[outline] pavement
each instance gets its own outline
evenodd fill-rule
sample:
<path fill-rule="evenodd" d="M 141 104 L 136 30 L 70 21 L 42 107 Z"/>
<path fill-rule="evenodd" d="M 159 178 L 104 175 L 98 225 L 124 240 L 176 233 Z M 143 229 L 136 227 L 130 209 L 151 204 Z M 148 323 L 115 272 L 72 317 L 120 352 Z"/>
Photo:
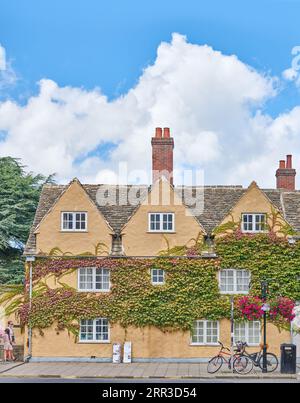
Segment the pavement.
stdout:
<path fill-rule="evenodd" d="M 98 363 L 64 362 L 30 363 L 14 362 L 16 363 L 0 363 L 0 378 L 39 378 L 84 379 L 127 379 L 132 381 L 133 379 L 156 380 L 180 379 L 185 380 L 191 379 L 198 380 L 226 379 L 231 380 L 237 379 L 276 380 L 291 380 L 300 381 L 300 374 L 296 375 L 290 374 L 281 374 L 278 370 L 272 373 L 263 374 L 260 369 L 255 369 L 250 373 L 246 375 L 240 375 L 232 373 L 225 367 L 215 374 L 208 374 L 206 368 L 208 364 L 202 363 L 134 363 L 128 364 Z"/>

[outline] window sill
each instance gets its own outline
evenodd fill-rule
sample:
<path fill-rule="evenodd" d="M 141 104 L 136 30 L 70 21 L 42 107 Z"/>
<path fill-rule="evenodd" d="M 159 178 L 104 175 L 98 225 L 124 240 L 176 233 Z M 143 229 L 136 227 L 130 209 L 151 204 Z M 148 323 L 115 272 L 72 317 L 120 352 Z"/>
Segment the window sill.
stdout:
<path fill-rule="evenodd" d="M 270 232 L 268 231 L 247 231 L 241 230 L 242 233 L 247 234 L 266 234 Z"/>
<path fill-rule="evenodd" d="M 110 290 L 87 290 L 77 289 L 77 292 L 86 293 L 99 293 L 97 294 L 108 293 L 112 291 Z"/>
<path fill-rule="evenodd" d="M 88 340 L 90 341 L 78 341 L 77 344 L 111 344 L 111 342 L 109 341 L 94 341 Z"/>
<path fill-rule="evenodd" d="M 203 346 L 207 347 L 211 346 L 212 347 L 219 346 L 219 343 L 191 343 L 189 344 L 191 347 L 196 346 Z"/>
<path fill-rule="evenodd" d="M 220 294 L 225 295 L 245 295 L 249 294 L 249 291 L 220 291 L 219 290 Z"/>
<path fill-rule="evenodd" d="M 86 230 L 61 230 L 58 232 L 63 233 L 87 233 L 90 231 Z"/>
<path fill-rule="evenodd" d="M 176 234 L 176 231 L 148 231 L 145 233 L 152 234 Z"/>

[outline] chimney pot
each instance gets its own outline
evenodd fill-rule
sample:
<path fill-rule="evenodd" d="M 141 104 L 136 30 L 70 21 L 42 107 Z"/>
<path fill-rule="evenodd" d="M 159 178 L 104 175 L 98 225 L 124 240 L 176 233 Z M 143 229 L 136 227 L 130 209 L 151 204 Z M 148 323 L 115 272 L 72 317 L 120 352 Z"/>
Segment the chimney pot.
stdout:
<path fill-rule="evenodd" d="M 155 129 L 155 137 L 160 138 L 162 138 L 162 128 L 158 127 Z"/>
<path fill-rule="evenodd" d="M 170 138 L 170 128 L 164 128 L 164 138 Z"/>
<path fill-rule="evenodd" d="M 287 155 L 286 158 L 286 168 L 288 169 L 292 169 L 292 155 Z"/>
<path fill-rule="evenodd" d="M 279 168 L 281 169 L 285 169 L 285 160 L 280 160 L 279 163 Z"/>

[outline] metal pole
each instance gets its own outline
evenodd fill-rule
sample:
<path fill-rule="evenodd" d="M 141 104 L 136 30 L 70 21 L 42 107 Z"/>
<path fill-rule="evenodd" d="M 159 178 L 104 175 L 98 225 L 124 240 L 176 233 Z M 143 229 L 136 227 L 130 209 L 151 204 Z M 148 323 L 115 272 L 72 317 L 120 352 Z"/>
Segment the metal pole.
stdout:
<path fill-rule="evenodd" d="M 29 313 L 31 312 L 32 304 L 32 297 L 33 289 L 32 278 L 33 266 L 32 262 L 35 261 L 35 257 L 33 256 L 29 256 L 31 257 L 27 257 L 26 260 L 29 264 Z M 25 361 L 28 361 L 32 356 L 32 329 L 28 323 L 28 353 L 27 357 L 24 358 Z"/>
<path fill-rule="evenodd" d="M 233 374 L 234 369 L 233 368 L 233 359 L 234 351 L 233 353 L 234 341 L 234 300 L 232 296 L 230 301 L 231 303 L 231 370 Z"/>
<path fill-rule="evenodd" d="M 29 293 L 29 308 L 31 314 L 32 304 L 32 263 L 30 260 L 30 274 Z M 29 324 L 28 325 L 28 348 L 29 356 L 31 359 L 32 353 L 32 330 Z"/>
<path fill-rule="evenodd" d="M 264 310 L 263 319 L 263 326 L 264 330 L 263 335 L 263 366 L 262 371 L 263 373 L 267 373 L 267 354 L 266 327 L 267 325 L 266 310 Z M 267 292 L 267 284 L 264 280 L 261 285 L 262 285 L 262 298 L 264 303 L 266 302 Z"/>

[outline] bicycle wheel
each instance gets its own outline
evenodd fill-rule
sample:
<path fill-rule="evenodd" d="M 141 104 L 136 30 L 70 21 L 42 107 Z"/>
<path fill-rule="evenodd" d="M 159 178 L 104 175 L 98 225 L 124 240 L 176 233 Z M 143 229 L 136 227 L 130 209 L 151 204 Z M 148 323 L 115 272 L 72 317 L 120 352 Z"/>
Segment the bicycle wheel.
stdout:
<path fill-rule="evenodd" d="M 272 372 L 276 370 L 278 366 L 278 360 L 276 355 L 272 353 L 268 353 L 268 351 L 266 355 L 267 357 L 267 372 Z M 259 360 L 259 366 L 262 370 L 263 368 L 263 356 L 262 354 Z"/>
<path fill-rule="evenodd" d="M 242 374 L 248 374 L 253 368 L 253 363 L 251 359 L 246 356 L 242 355 L 240 355 L 235 358 L 233 362 L 233 368 L 237 373 Z"/>
<path fill-rule="evenodd" d="M 207 372 L 212 374 L 213 373 L 217 372 L 221 367 L 223 364 L 224 359 L 223 358 L 222 356 L 216 356 L 209 360 L 207 367 Z"/>

